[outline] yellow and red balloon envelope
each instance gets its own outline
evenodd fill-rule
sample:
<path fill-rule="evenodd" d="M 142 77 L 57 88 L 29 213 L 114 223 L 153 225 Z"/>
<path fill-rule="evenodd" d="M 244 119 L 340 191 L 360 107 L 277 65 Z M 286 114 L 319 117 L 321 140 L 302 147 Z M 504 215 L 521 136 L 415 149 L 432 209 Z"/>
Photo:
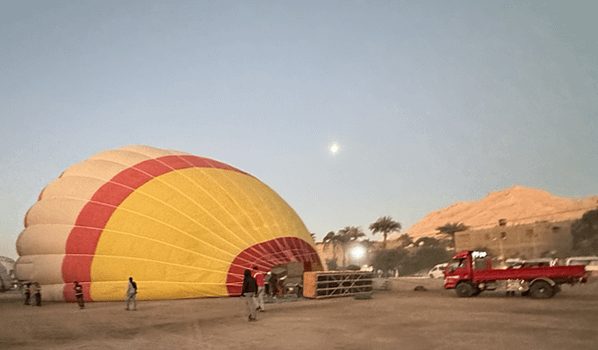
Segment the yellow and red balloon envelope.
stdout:
<path fill-rule="evenodd" d="M 258 266 L 262 272 L 281 264 L 301 261 L 306 271 L 321 270 L 322 266 L 312 237 L 299 217 L 289 205 L 271 189 L 253 176 L 221 162 L 184 153 L 141 146 L 130 146 L 103 152 L 69 168 L 42 191 L 36 204 L 31 207 L 25 216 L 25 228 L 17 240 L 17 250 L 20 256 L 15 267 L 18 279 L 40 282 L 45 300 L 75 300 L 72 282 L 77 281 L 84 286 L 85 299 L 89 301 L 123 300 L 129 276 L 138 282 L 140 299 L 171 299 L 216 296 L 234 296 L 240 294 L 244 270 Z"/>

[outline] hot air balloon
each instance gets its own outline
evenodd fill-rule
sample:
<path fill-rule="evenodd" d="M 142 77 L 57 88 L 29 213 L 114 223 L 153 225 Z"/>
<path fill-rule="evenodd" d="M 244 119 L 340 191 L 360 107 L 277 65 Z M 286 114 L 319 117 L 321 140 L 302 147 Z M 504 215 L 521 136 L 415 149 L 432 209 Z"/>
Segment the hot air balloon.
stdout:
<path fill-rule="evenodd" d="M 240 294 L 244 270 L 257 266 L 263 271 L 288 263 L 301 263 L 306 271 L 322 270 L 322 266 L 313 239 L 298 215 L 277 193 L 252 175 L 218 161 L 175 151 L 158 149 L 146 146 L 130 146 L 103 152 L 70 167 L 44 189 L 25 217 L 25 228 L 17 239 L 18 260 L 14 271 L 19 280 L 36 281 L 41 284 L 44 300 L 75 301 L 73 281 L 83 284 L 85 301 L 122 300 L 129 276 L 139 284 L 139 299 L 174 299 L 219 296 L 235 296 Z"/>

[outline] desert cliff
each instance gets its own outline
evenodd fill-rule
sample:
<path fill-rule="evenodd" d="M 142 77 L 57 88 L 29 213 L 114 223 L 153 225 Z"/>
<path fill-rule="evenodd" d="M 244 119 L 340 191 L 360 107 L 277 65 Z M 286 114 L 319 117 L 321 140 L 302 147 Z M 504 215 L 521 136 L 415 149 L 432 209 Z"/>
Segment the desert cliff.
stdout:
<path fill-rule="evenodd" d="M 506 219 L 509 224 L 521 224 L 542 221 L 558 221 L 578 219 L 587 211 L 598 207 L 598 195 L 577 199 L 557 197 L 545 191 L 518 186 L 514 186 L 500 191 L 490 193 L 482 199 L 474 202 L 458 202 L 448 207 L 431 212 L 420 221 L 410 227 L 407 231 L 392 235 L 389 239 L 396 239 L 400 234 L 407 233 L 415 240 L 424 236 L 435 236 L 438 232 L 436 228 L 447 223 L 463 223 L 473 229 L 478 229 L 496 226 L 499 219 Z"/>

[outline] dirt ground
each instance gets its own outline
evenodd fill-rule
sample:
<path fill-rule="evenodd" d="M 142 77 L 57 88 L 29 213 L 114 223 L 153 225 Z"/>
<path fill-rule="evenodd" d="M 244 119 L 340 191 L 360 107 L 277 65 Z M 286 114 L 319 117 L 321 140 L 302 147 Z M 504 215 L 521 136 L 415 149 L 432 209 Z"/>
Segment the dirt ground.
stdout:
<path fill-rule="evenodd" d="M 88 303 L 83 311 L 71 303 L 45 303 L 42 307 L 24 306 L 20 295 L 12 292 L 0 294 L 0 349 L 261 349 L 476 349 L 598 349 L 598 283 L 583 286 L 565 287 L 561 293 L 549 300 L 534 300 L 527 297 L 506 298 L 504 293 L 482 293 L 479 297 L 466 299 L 457 298 L 453 292 L 436 289 L 420 292 L 397 288 L 390 291 L 375 291 L 371 299 L 361 300 L 350 297 L 322 300 L 301 300 L 266 304 L 267 312 L 258 314 L 258 322 L 247 322 L 242 300 L 235 298 L 224 298 L 169 301 L 139 301 L 137 311 L 125 311 L 124 302 L 106 302 Z"/>

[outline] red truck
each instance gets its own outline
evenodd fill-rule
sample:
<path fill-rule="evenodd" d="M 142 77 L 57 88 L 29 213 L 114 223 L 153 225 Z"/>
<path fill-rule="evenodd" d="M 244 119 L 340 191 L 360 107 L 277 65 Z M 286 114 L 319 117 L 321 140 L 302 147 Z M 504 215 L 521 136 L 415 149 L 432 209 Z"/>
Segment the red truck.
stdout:
<path fill-rule="evenodd" d="M 461 251 L 450 260 L 444 272 L 444 289 L 454 289 L 459 297 L 470 297 L 479 295 L 483 291 L 495 290 L 520 291 L 522 295 L 528 295 L 533 298 L 540 299 L 550 298 L 560 291 L 560 285 L 565 283 L 574 284 L 587 282 L 587 274 L 583 266 L 540 266 L 499 269 L 493 269 L 491 260 L 485 252 L 473 251 Z"/>

